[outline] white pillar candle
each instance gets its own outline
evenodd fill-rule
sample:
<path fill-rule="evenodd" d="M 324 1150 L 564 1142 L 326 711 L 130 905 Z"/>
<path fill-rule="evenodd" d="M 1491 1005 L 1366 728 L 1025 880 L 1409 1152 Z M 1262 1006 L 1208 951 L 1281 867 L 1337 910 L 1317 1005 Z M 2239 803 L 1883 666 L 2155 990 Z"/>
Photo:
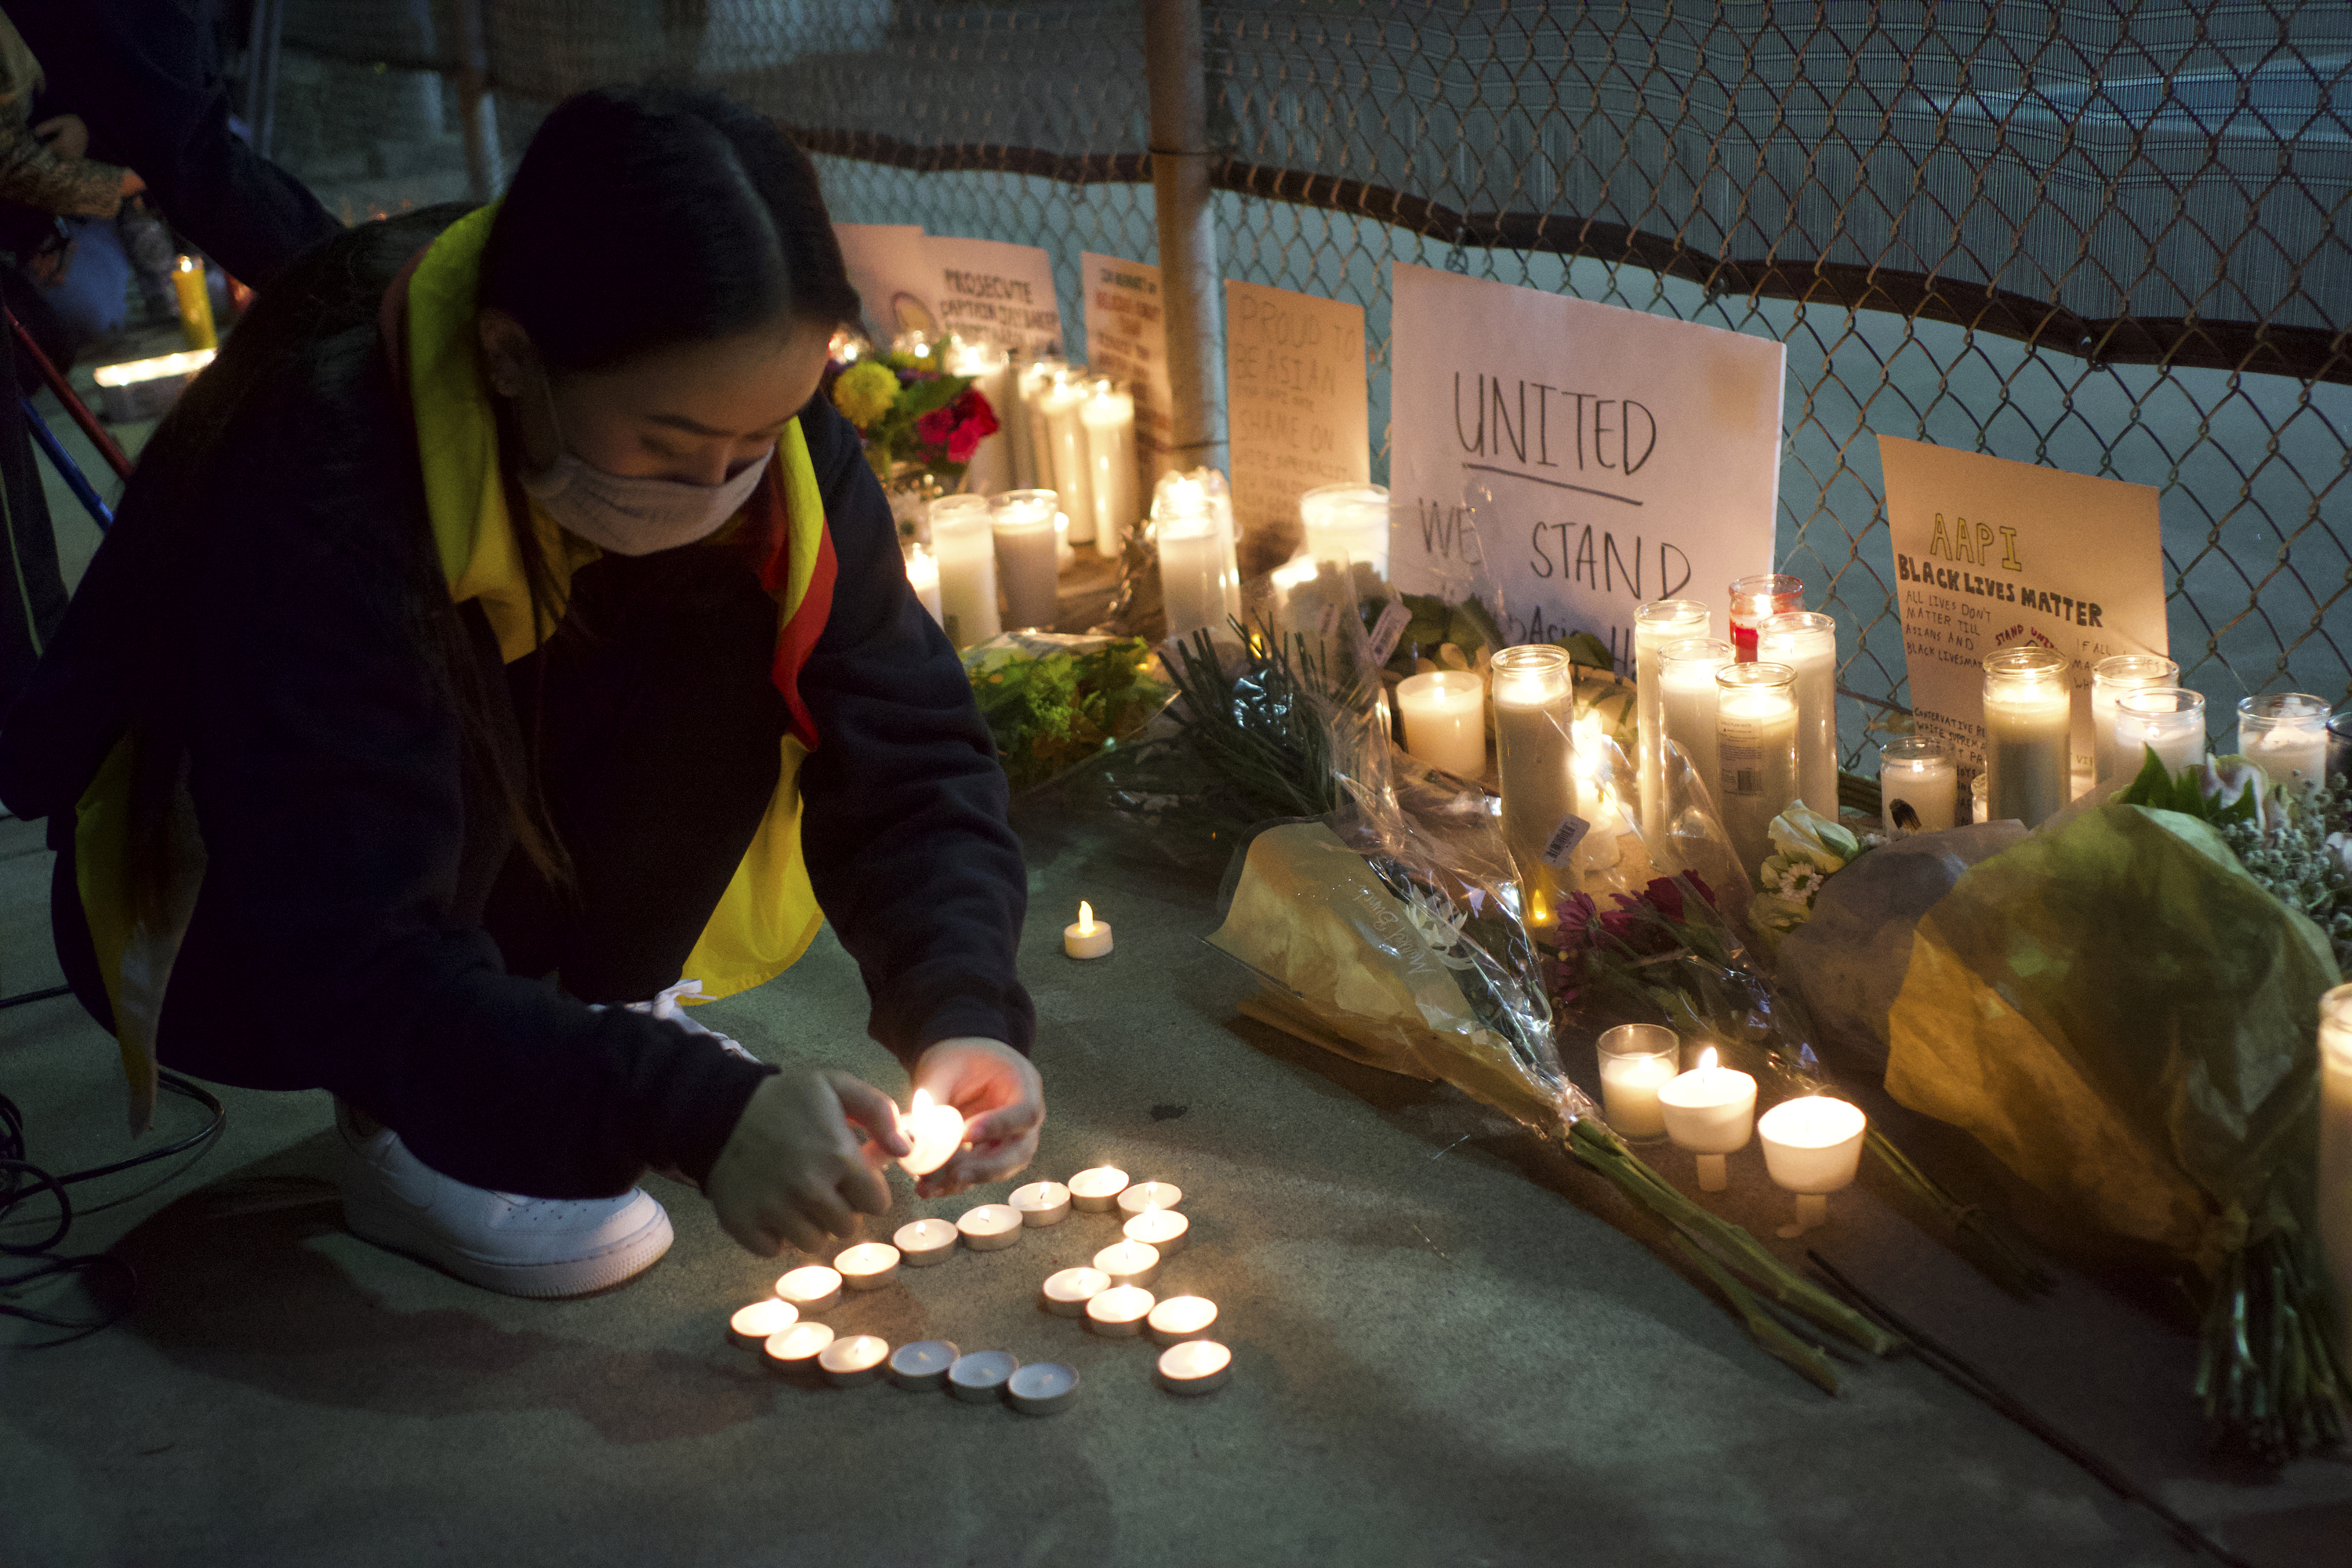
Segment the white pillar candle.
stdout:
<path fill-rule="evenodd" d="M 1664 645 L 1658 653 L 1658 678 L 1662 691 L 1662 719 L 1666 740 L 1681 748 L 1711 798 L 1719 787 L 1720 761 L 1717 731 L 1719 704 L 1716 673 L 1737 660 L 1733 645 L 1726 640 L 1702 637 L 1682 639 Z"/>
<path fill-rule="evenodd" d="M 867 1333 L 835 1337 L 820 1351 L 817 1361 L 826 1383 L 836 1387 L 853 1387 L 880 1380 L 890 1351 L 888 1341 Z"/>
<path fill-rule="evenodd" d="M 1921 735 L 1893 738 L 1881 748 L 1882 824 L 1888 835 L 1944 831 L 1955 826 L 1958 813 L 1958 767 L 1936 742 Z"/>
<path fill-rule="evenodd" d="M 1138 1284 L 1116 1283 L 1091 1298 L 1085 1308 L 1088 1329 L 1108 1337 L 1131 1337 L 1139 1335 L 1156 1301 L 1152 1292 Z"/>
<path fill-rule="evenodd" d="M 1060 1414 L 1073 1404 L 1080 1388 L 1080 1375 L 1075 1369 L 1060 1363 L 1040 1363 L 1021 1366 L 1012 1375 L 1005 1386 L 1005 1398 L 1014 1410 L 1024 1415 L 1042 1416 Z"/>
<path fill-rule="evenodd" d="M 1228 604 L 1222 546 L 1213 520 L 1205 515 L 1155 523 L 1168 636 L 1186 639 L 1197 631 L 1207 630 L 1213 636 L 1230 635 L 1229 617 L 1239 617 L 1238 598 Z"/>
<path fill-rule="evenodd" d="M 1073 1318 L 1084 1316 L 1087 1302 L 1111 1287 L 1109 1277 L 1101 1270 L 1088 1266 L 1062 1269 L 1048 1277 L 1041 1289 L 1041 1295 L 1048 1311 L 1055 1315 Z"/>
<path fill-rule="evenodd" d="M 1798 1194 L 1796 1223 L 1780 1231 L 1789 1238 L 1826 1220 L 1826 1195 L 1850 1185 L 1854 1179 L 1867 1123 L 1863 1111 L 1847 1102 L 1816 1095 L 1788 1100 L 1766 1112 L 1757 1125 L 1769 1176 L 1779 1187 Z"/>
<path fill-rule="evenodd" d="M 1073 959 L 1088 960 L 1101 957 L 1110 952 L 1114 945 L 1112 928 L 1108 923 L 1095 920 L 1089 900 L 1081 900 L 1078 920 L 1065 928 L 1063 938 L 1066 954 Z"/>
<path fill-rule="evenodd" d="M 1045 398 L 1058 379 L 1071 369 L 1063 360 L 1046 357 L 1024 364 L 1016 376 L 1016 396 L 1022 406 L 1022 419 L 1029 453 L 1028 473 L 1019 480 L 1023 488 L 1052 488 L 1054 484 L 1051 439 L 1043 407 Z"/>
<path fill-rule="evenodd" d="M 1067 1184 L 1073 1206 L 1081 1212 L 1109 1212 L 1116 1209 L 1118 1195 L 1130 1184 L 1127 1173 L 1114 1167 L 1102 1166 L 1087 1169 L 1074 1175 Z"/>
<path fill-rule="evenodd" d="M 966 1247 L 976 1251 L 1003 1249 L 1019 1241 L 1024 1226 L 1023 1218 L 1019 1211 L 1007 1205 L 991 1204 L 975 1206 L 958 1217 L 957 1226 Z"/>
<path fill-rule="evenodd" d="M 960 1234 L 952 1222 L 941 1218 L 932 1217 L 913 1221 L 899 1227 L 894 1236 L 893 1242 L 907 1267 L 927 1267 L 943 1262 L 952 1254 Z"/>
<path fill-rule="evenodd" d="M 1030 431 L 1029 401 L 1025 383 L 1034 363 L 1027 349 L 1014 349 L 1011 354 L 1012 363 L 1007 404 L 997 412 L 1003 427 L 1013 476 L 1008 488 L 1024 489 L 1039 486 L 1033 437 Z"/>
<path fill-rule="evenodd" d="M 1717 671 L 1719 771 L 1717 801 L 1735 855 L 1751 881 L 1773 850 L 1769 830 L 1771 821 L 1786 808 L 1797 789 L 1797 711 L 1792 691 L 1793 671 L 1784 664 L 1759 661 L 1728 666 Z"/>
<path fill-rule="evenodd" d="M 1211 1340 L 1192 1340 L 1171 1346 L 1160 1353 L 1156 1369 L 1156 1380 L 1170 1393 L 1183 1395 L 1207 1394 L 1223 1386 L 1230 1379 L 1233 1356 L 1228 1347 Z"/>
<path fill-rule="evenodd" d="M 948 1372 L 961 1353 L 957 1346 L 949 1341 L 918 1341 L 900 1346 L 891 1353 L 887 1364 L 890 1380 L 899 1388 L 916 1392 L 934 1392 L 945 1387 Z"/>
<path fill-rule="evenodd" d="M 871 1241 L 854 1245 L 836 1255 L 832 1266 L 841 1277 L 845 1287 L 854 1291 L 866 1291 L 879 1289 L 894 1278 L 899 1266 L 901 1256 L 897 1248 L 887 1244 Z"/>
<path fill-rule="evenodd" d="M 821 1322 L 801 1321 L 787 1327 L 765 1341 L 763 1351 L 772 1370 L 791 1374 L 805 1374 L 816 1365 L 818 1356 L 835 1339 L 835 1331 Z"/>
<path fill-rule="evenodd" d="M 1748 1144 L 1752 1131 L 1757 1087 L 1752 1076 L 1717 1065 L 1716 1051 L 1711 1047 L 1702 1052 L 1701 1066 L 1669 1081 L 1657 1091 L 1667 1134 L 1675 1145 L 1696 1154 L 1699 1185 L 1703 1191 L 1718 1192 L 1727 1189 L 1726 1155 Z"/>
<path fill-rule="evenodd" d="M 2018 820 L 2030 829 L 2045 821 L 2065 804 L 2069 794 L 2069 737 L 2072 706 L 2065 656 L 2035 644 L 2001 649 L 1984 658 L 1985 755 L 1990 821 Z"/>
<path fill-rule="evenodd" d="M 1475 672 L 1443 670 L 1409 676 L 1397 687 L 1396 700 L 1402 721 L 1405 750 L 1416 759 L 1466 780 L 1476 781 L 1485 774 L 1486 763 L 1485 680 Z"/>
<path fill-rule="evenodd" d="M 995 545 L 990 511 L 984 498 L 953 495 L 930 504 L 931 549 L 938 564 L 943 626 L 960 651 L 992 638 L 1000 633 Z"/>
<path fill-rule="evenodd" d="M 1654 847 L 1663 845 L 1667 805 L 1665 790 L 1664 689 L 1658 668 L 1660 650 L 1673 642 L 1707 637 L 1711 614 L 1705 605 L 1691 600 L 1668 599 L 1647 602 L 1635 607 L 1633 633 L 1637 704 L 1640 826 L 1646 843 Z"/>
<path fill-rule="evenodd" d="M 2320 1121 L 2316 1188 L 2319 1239 L 2336 1296 L 2340 1359 L 2345 1366 L 2352 1366 L 2352 984 L 2336 986 L 2322 996 L 2319 1010 Z"/>
<path fill-rule="evenodd" d="M 919 1178 L 939 1169 L 951 1158 L 964 1139 L 964 1119 L 962 1113 L 951 1105 L 935 1104 L 927 1089 L 916 1089 L 908 1111 L 900 1117 L 898 1131 L 910 1143 L 910 1152 L 898 1160 L 902 1171 Z"/>
<path fill-rule="evenodd" d="M 1133 1215 L 1157 1209 L 1181 1207 L 1183 1196 L 1182 1190 L 1172 1184 L 1156 1181 L 1148 1181 L 1126 1186 L 1118 1195 L 1117 1205 L 1124 1215 Z"/>
<path fill-rule="evenodd" d="M 1100 1249 L 1092 1259 L 1092 1266 L 1107 1274 L 1114 1286 L 1149 1286 L 1157 1276 L 1161 1261 L 1159 1251 L 1149 1244 L 1123 1240 Z"/>
<path fill-rule="evenodd" d="M 911 590 L 935 622 L 944 626 L 940 572 L 936 558 L 924 547 L 918 543 L 906 554 L 906 571 Z"/>
<path fill-rule="evenodd" d="M 1014 627 L 1052 629 L 1058 616 L 1058 568 L 1055 530 L 1057 508 L 1055 491 L 1028 489 L 998 496 L 992 509 L 991 522 L 998 578 L 1003 592 L 1006 622 Z"/>
<path fill-rule="evenodd" d="M 1038 405 L 1046 424 L 1053 477 L 1051 486 L 1059 495 L 1071 521 L 1070 536 L 1074 545 L 1097 541 L 1091 462 L 1082 415 L 1089 386 L 1082 372 L 1073 371 L 1061 376 L 1045 391 Z"/>
<path fill-rule="evenodd" d="M 824 1310 L 840 1302 L 843 1287 L 843 1277 L 834 1268 L 821 1265 L 807 1265 L 787 1272 L 776 1280 L 775 1292 L 781 1300 L 793 1304 L 803 1316 Z"/>
<path fill-rule="evenodd" d="M 1303 493 L 1298 503 L 1304 538 L 1300 557 L 1319 562 L 1344 562 L 1350 567 L 1367 567 L 1371 577 L 1383 584 L 1388 581 L 1391 541 L 1390 497 L 1386 487 L 1369 483 L 1349 482 L 1315 487 Z"/>
<path fill-rule="evenodd" d="M 1016 1357 L 1006 1352 L 990 1351 L 963 1353 L 951 1363 L 948 1374 L 948 1390 L 952 1396 L 966 1403 L 994 1404 L 1003 1397 L 1003 1388 L 1020 1364 Z"/>
<path fill-rule="evenodd" d="M 1010 1205 L 1021 1213 L 1024 1226 L 1031 1228 L 1044 1228 L 1061 1223 L 1070 1213 L 1070 1194 L 1067 1186 L 1056 1182 L 1039 1181 L 1018 1187 L 1009 1195 Z"/>
<path fill-rule="evenodd" d="M 1190 1295 L 1167 1298 L 1156 1303 L 1147 1319 L 1148 1331 L 1156 1343 L 1165 1346 L 1206 1337 L 1213 1329 L 1218 1320 L 1218 1309 L 1209 1299 Z"/>
<path fill-rule="evenodd" d="M 1141 520 L 1140 487 L 1135 437 L 1135 399 L 1108 378 L 1095 379 L 1079 411 L 1089 459 L 1097 550 L 1114 558 L 1122 548 L 1128 532 Z"/>
<path fill-rule="evenodd" d="M 2175 773 L 2201 764 L 2206 754 L 2203 696 L 2190 689 L 2166 687 L 2125 691 L 2116 700 L 2116 732 L 2118 784 L 2127 784 L 2144 764 L 2149 748 L 2168 770 Z"/>
<path fill-rule="evenodd" d="M 730 1334 L 734 1343 L 746 1348 L 761 1348 L 768 1338 L 798 1321 L 799 1314 L 796 1306 L 772 1296 L 740 1308 L 730 1318 Z"/>
<path fill-rule="evenodd" d="M 1736 578 L 1728 587 L 1728 626 L 1737 662 L 1757 662 L 1759 629 L 1763 622 L 1772 616 L 1803 609 L 1804 586 L 1801 578 L 1784 574 L 1762 574 Z"/>
<path fill-rule="evenodd" d="M 1836 707 L 1836 629 L 1833 618 L 1819 612 L 1797 612 L 1770 617 L 1759 627 L 1759 660 L 1788 664 L 1795 672 L 1793 693 L 1797 704 L 1798 796 L 1813 811 L 1835 821 L 1839 811 Z"/>
<path fill-rule="evenodd" d="M 1013 453 L 1013 370 L 1006 350 L 991 343 L 958 341 L 949 347 L 945 358 L 948 374 L 972 378 L 972 388 L 987 400 L 999 426 L 998 433 L 981 440 L 966 468 L 963 489 L 970 493 L 991 495 L 1015 487 Z"/>
<path fill-rule="evenodd" d="M 2116 730 L 2116 705 L 2122 696 L 2134 689 L 2173 687 L 2178 680 L 2179 666 L 2173 659 L 2158 655 L 2126 654 L 2102 658 L 2094 668 L 2090 701 L 2094 732 L 2095 782 L 2112 781 L 2117 789 L 2128 784 L 2144 759 L 2138 752 L 2129 759 L 2120 756 Z"/>
<path fill-rule="evenodd" d="M 2293 791 L 2310 792 L 2325 784 L 2329 711 L 2326 700 L 2307 693 L 2291 692 L 2245 697 L 2238 702 L 2238 752 L 2263 768 L 2272 784 Z"/>
<path fill-rule="evenodd" d="M 1635 1142 L 1654 1140 L 1664 1135 L 1665 1125 L 1658 1097 L 1659 1089 L 1679 1074 L 1677 1035 L 1672 1029 L 1654 1024 L 1621 1025 L 1603 1033 L 1596 1042 L 1605 1121 L 1622 1138 Z"/>
<path fill-rule="evenodd" d="M 1189 1220 L 1185 1215 L 1171 1209 L 1156 1209 L 1135 1215 L 1125 1222 L 1121 1231 L 1126 1239 L 1152 1247 L 1164 1258 L 1182 1248 L 1189 1230 Z"/>
<path fill-rule="evenodd" d="M 1535 928 L 1555 925 L 1562 879 L 1559 871 L 1543 859 L 1548 845 L 1577 806 L 1571 766 L 1573 700 L 1570 662 L 1564 650 L 1549 645 L 1505 648 L 1492 658 L 1496 767 L 1500 786 L 1504 836 L 1520 879 L 1526 920 Z"/>

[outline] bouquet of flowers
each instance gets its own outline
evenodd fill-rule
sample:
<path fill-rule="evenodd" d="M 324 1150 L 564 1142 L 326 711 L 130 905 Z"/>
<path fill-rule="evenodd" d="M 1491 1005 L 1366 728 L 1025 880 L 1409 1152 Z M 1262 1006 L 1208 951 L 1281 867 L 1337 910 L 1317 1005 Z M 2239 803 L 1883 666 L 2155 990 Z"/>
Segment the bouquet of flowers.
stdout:
<path fill-rule="evenodd" d="M 859 430 L 869 466 L 882 480 L 903 479 L 913 474 L 928 475 L 943 491 L 958 486 L 981 440 L 1001 428 L 995 411 L 970 377 L 952 374 L 937 368 L 941 356 L 893 351 L 866 353 L 849 363 L 829 364 L 824 387 L 835 406 Z"/>

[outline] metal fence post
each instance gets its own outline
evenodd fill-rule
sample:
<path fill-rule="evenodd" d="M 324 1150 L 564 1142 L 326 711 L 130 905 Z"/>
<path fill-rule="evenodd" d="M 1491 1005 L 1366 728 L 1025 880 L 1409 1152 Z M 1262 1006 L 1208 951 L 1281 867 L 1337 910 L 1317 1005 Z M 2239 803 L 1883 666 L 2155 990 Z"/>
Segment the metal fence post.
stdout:
<path fill-rule="evenodd" d="M 1186 466 L 1226 467 L 1226 433 L 1223 366 L 1221 296 L 1213 206 L 1211 196 L 1203 35 L 1200 0 L 1143 0 L 1150 142 L 1167 357 L 1173 406 L 1173 445 Z"/>
<path fill-rule="evenodd" d="M 459 95 L 459 116 L 465 151 L 469 197 L 485 204 L 498 197 L 501 191 L 503 169 L 495 110 L 495 102 L 489 84 L 486 32 L 480 0 L 456 0 L 458 27 L 459 64 L 456 83 Z"/>

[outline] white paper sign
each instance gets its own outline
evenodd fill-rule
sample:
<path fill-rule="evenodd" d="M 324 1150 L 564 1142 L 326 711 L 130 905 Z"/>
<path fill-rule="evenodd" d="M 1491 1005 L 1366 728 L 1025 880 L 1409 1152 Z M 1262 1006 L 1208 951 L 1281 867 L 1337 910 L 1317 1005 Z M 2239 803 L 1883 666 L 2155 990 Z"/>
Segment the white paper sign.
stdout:
<path fill-rule="evenodd" d="M 887 348 L 899 333 L 916 330 L 934 334 L 938 329 L 935 300 L 939 278 L 927 238 L 920 226 L 835 224 L 834 227 L 852 286 L 860 293 L 868 336 L 878 347 Z"/>
<path fill-rule="evenodd" d="M 1326 484 L 1370 480 L 1367 365 L 1363 310 L 1359 306 L 1261 285 L 1228 280 L 1225 287 L 1228 419 L 1234 517 L 1244 536 L 1294 544 L 1302 537 L 1297 502 L 1305 490 Z"/>
<path fill-rule="evenodd" d="M 1058 356 L 1064 339 L 1050 257 L 1042 248 L 990 240 L 934 237 L 926 241 L 930 261 L 938 275 L 933 300 L 939 328 L 967 341 L 987 342 L 1035 357 Z"/>
<path fill-rule="evenodd" d="M 2029 641 L 2052 648 L 2074 660 L 2073 768 L 2084 774 L 2095 765 L 2088 687 L 2095 664 L 2114 654 L 2168 652 L 2158 491 L 2153 488 L 1883 436 L 1878 440 L 1913 710 L 1919 731 L 1942 742 L 1966 779 L 1981 769 L 1984 731 L 1981 659 L 2000 647 Z"/>
<path fill-rule="evenodd" d="M 1081 253 L 1087 363 L 1092 372 L 1128 383 L 1136 403 L 1136 437 L 1147 499 L 1153 480 L 1171 463 L 1167 455 L 1173 443 L 1172 402 L 1167 367 L 1160 274 L 1158 267 L 1091 253 Z"/>
<path fill-rule="evenodd" d="M 1784 349 L 1771 340 L 1399 263 L 1394 269 L 1391 416 L 1392 577 L 1406 591 L 1459 595 L 1489 582 L 1511 641 L 1549 640 L 1579 629 L 1602 638 L 1630 670 L 1633 607 L 1649 599 L 1686 596 L 1717 608 L 1717 634 L 1727 625 L 1727 586 L 1734 577 L 1772 570 Z"/>

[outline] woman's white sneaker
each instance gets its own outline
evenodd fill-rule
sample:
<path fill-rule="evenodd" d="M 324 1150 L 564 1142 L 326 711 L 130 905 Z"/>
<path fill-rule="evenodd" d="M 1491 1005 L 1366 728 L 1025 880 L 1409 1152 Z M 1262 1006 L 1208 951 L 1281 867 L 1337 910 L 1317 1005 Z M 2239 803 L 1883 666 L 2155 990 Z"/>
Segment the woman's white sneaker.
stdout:
<path fill-rule="evenodd" d="M 348 1227 L 362 1238 L 427 1261 L 472 1284 L 526 1299 L 569 1297 L 608 1288 L 645 1271 L 667 1251 L 673 1241 L 673 1227 L 662 1205 L 640 1188 L 609 1199 L 569 1200 L 536 1199 L 470 1186 L 435 1171 L 415 1157 L 391 1129 L 363 1132 L 340 1103 L 336 1121 L 347 1152 L 340 1182 Z"/>

